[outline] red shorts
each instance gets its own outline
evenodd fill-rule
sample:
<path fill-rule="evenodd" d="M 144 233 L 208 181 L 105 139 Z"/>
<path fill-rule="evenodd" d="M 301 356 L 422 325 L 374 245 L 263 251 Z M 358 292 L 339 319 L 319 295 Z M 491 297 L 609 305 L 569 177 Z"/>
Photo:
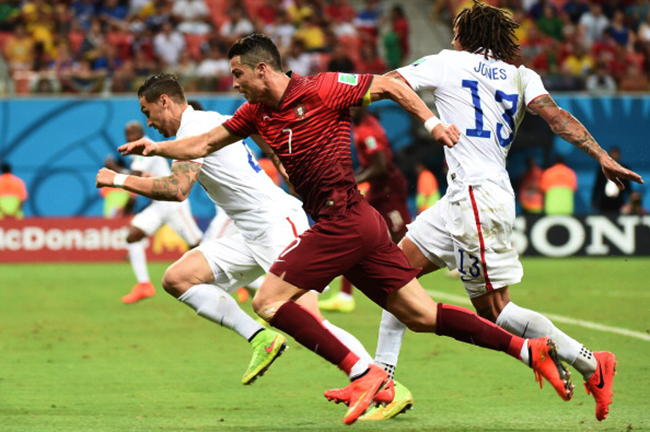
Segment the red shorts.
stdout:
<path fill-rule="evenodd" d="M 381 307 L 385 307 L 387 295 L 398 290 L 415 278 L 419 271 L 410 267 L 406 257 L 398 246 L 389 239 L 385 222 L 379 213 L 364 200 L 360 200 L 349 208 L 344 216 L 321 217 L 316 224 L 302 234 L 288 246 L 276 260 L 270 269 L 271 273 L 300 288 L 307 290 L 315 290 L 320 292 L 336 277 L 343 275 L 356 287 Z"/>

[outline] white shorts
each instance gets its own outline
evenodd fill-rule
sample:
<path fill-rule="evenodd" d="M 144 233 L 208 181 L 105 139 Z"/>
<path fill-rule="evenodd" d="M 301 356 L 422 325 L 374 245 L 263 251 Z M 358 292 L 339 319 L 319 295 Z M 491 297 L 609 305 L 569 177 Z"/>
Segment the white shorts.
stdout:
<path fill-rule="evenodd" d="M 201 242 L 202 244 L 219 238 L 226 237 L 236 234 L 238 231 L 234 224 L 234 223 L 222 209 L 218 209 L 215 216 L 204 233 Z"/>
<path fill-rule="evenodd" d="M 523 269 L 510 239 L 515 218 L 515 207 L 514 198 L 510 192 L 489 181 L 480 186 L 466 187 L 464 193 L 456 194 L 452 203 L 446 195 L 432 207 L 419 215 L 414 222 L 408 225 L 407 237 L 417 246 L 427 259 L 439 267 L 458 268 L 461 279 L 470 298 L 478 297 L 492 290 L 505 287 L 520 282 L 523 276 Z"/>
<path fill-rule="evenodd" d="M 166 224 L 170 226 L 190 246 L 194 246 L 198 244 L 201 238 L 202 234 L 191 213 L 191 208 L 188 200 L 181 202 L 172 202 L 154 201 L 141 212 L 136 215 L 132 220 L 131 225 L 140 229 L 149 236 L 153 235 L 159 228 Z"/>
<path fill-rule="evenodd" d="M 215 278 L 215 284 L 226 291 L 231 292 L 246 285 L 261 276 L 266 274 L 274 261 L 285 248 L 300 234 L 309 228 L 307 217 L 302 208 L 281 214 L 267 215 L 260 215 L 260 220 L 265 222 L 252 233 L 249 233 L 252 238 L 247 238 L 238 230 L 229 236 L 217 238 L 201 243 L 197 248 L 204 256 L 211 268 Z"/>

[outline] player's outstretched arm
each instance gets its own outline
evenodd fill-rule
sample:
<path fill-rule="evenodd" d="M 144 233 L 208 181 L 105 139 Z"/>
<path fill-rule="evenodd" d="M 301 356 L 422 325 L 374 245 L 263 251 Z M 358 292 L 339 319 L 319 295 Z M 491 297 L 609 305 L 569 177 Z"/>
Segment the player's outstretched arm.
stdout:
<path fill-rule="evenodd" d="M 557 106 L 551 96 L 547 95 L 543 95 L 535 99 L 529 103 L 528 108 L 533 112 L 541 116 L 549 125 L 552 131 L 566 141 L 570 143 L 590 156 L 600 164 L 604 174 L 610 180 L 615 183 L 620 190 L 625 189 L 621 179 L 627 179 L 639 183 L 643 183 L 641 176 L 634 172 L 623 167 L 611 158 L 607 152 L 601 147 L 583 125 L 573 116 L 568 112 Z"/>
<path fill-rule="evenodd" d="M 375 75 L 369 91 L 371 101 L 386 99 L 390 99 L 397 103 L 411 115 L 420 121 L 439 144 L 451 148 L 457 143 L 461 133 L 455 125 L 448 125 L 443 123 L 436 117 L 422 100 L 406 83 L 401 80 L 395 79 L 389 75 L 383 76 Z"/>
<path fill-rule="evenodd" d="M 156 142 L 153 142 L 146 139 L 142 139 L 124 144 L 117 149 L 123 155 L 161 156 L 179 160 L 189 160 L 206 156 L 228 145 L 241 140 L 241 138 L 230 134 L 225 127 L 221 125 L 203 134 L 176 140 Z"/>
<path fill-rule="evenodd" d="M 201 164 L 187 161 L 175 161 L 172 166 L 172 172 L 170 176 L 164 177 L 142 177 L 120 174 L 106 168 L 100 169 L 96 177 L 96 187 L 119 187 L 142 196 L 152 199 L 162 201 L 184 201 L 188 197 L 191 190 L 201 169 Z"/>
<path fill-rule="evenodd" d="M 297 194 L 282 163 L 277 155 L 273 150 L 266 140 L 259 135 L 255 134 L 250 137 L 260 148 L 265 154 L 272 162 L 278 171 L 288 188 L 290 193 L 297 196 Z"/>

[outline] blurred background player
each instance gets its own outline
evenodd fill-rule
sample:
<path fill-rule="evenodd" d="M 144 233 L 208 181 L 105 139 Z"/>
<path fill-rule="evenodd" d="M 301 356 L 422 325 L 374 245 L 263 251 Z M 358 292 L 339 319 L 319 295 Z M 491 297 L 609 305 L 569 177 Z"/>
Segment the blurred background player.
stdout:
<path fill-rule="evenodd" d="M 132 214 L 136 198 L 136 195 L 119 188 L 109 187 L 104 187 L 99 190 L 100 194 L 104 200 L 103 213 L 104 217 L 108 219 L 122 217 Z M 105 162 L 105 166 L 110 167 L 118 172 L 124 171 L 126 167 L 122 158 L 115 160 L 111 157 L 108 157 Z"/>
<path fill-rule="evenodd" d="M 625 185 L 625 189 L 621 190 L 605 176 L 601 169 L 597 169 L 592 193 L 592 207 L 597 210 L 602 214 L 609 214 L 613 215 L 620 214 L 623 207 L 630 193 L 630 184 L 629 180 L 623 180 L 623 184 Z M 621 162 L 621 152 L 619 147 L 614 146 L 610 148 L 609 152 L 612 159 L 625 166 Z"/>
<path fill-rule="evenodd" d="M 378 119 L 364 107 L 350 109 L 352 120 L 351 126 L 353 142 L 359 159 L 359 167 L 354 175 L 358 184 L 368 183 L 368 187 L 364 194 L 367 201 L 380 213 L 389 229 L 389 233 L 393 242 L 398 243 L 406 232 L 406 226 L 411 220 L 407 202 L 408 194 L 408 185 L 406 179 L 394 162 L 392 150 L 384 129 Z M 321 310 L 329 311 L 350 312 L 354 310 L 355 304 L 352 294 L 352 284 L 345 278 L 341 278 L 341 291 L 328 299 L 318 302 Z"/>
<path fill-rule="evenodd" d="M 544 170 L 540 179 L 540 188 L 544 195 L 544 213 L 548 215 L 572 215 L 574 211 L 575 192 L 577 191 L 577 177 L 575 171 L 567 166 L 563 157 L 557 156 L 553 165 L 545 170 Z"/>
<path fill-rule="evenodd" d="M 12 173 L 12 169 L 10 164 L 6 162 L 1 164 L 0 187 L 0 219 L 23 219 L 23 206 L 28 197 L 27 190 L 24 181 Z"/>
<path fill-rule="evenodd" d="M 544 194 L 541 188 L 540 183 L 543 171 L 542 168 L 537 165 L 535 158 L 531 156 L 527 158 L 527 166 L 526 170 L 521 178 L 519 186 L 519 201 L 523 212 L 527 214 L 541 214 L 544 206 Z"/>
<path fill-rule="evenodd" d="M 171 227 L 187 244 L 191 248 L 199 244 L 202 234 L 192 215 L 189 201 L 173 202 L 157 201 L 153 200 L 148 206 L 134 216 L 129 227 L 127 238 L 127 246 L 129 259 L 138 283 L 132 288 L 131 292 L 122 298 L 123 303 L 128 304 L 155 295 L 155 289 L 150 280 L 146 258 L 147 237 L 154 235 L 164 225 Z M 133 156 L 130 165 L 130 170 L 121 170 L 122 174 L 145 177 L 158 177 L 169 176 L 171 172 L 169 162 L 164 157 L 151 157 Z M 128 142 L 135 139 L 146 138 L 142 124 L 137 121 L 129 121 L 125 127 L 125 137 Z M 120 168 L 113 166 L 109 161 L 107 168 Z"/>
<path fill-rule="evenodd" d="M 420 162 L 416 162 L 414 166 L 415 172 L 417 176 L 416 205 L 416 213 L 419 214 L 431 207 L 440 199 L 440 193 L 437 180 L 434 174 L 428 169 L 424 163 Z"/>

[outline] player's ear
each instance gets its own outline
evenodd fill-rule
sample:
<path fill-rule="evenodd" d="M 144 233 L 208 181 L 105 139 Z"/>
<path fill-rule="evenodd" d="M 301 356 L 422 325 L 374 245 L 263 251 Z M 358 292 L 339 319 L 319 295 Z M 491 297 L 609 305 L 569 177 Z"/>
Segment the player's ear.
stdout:
<path fill-rule="evenodd" d="M 159 100 L 161 107 L 165 108 L 169 106 L 171 101 L 167 94 L 162 94 L 159 99 Z"/>
<path fill-rule="evenodd" d="M 262 62 L 261 62 L 256 65 L 255 70 L 256 74 L 260 77 L 264 76 L 266 73 L 268 69 L 268 65 L 266 63 Z"/>

